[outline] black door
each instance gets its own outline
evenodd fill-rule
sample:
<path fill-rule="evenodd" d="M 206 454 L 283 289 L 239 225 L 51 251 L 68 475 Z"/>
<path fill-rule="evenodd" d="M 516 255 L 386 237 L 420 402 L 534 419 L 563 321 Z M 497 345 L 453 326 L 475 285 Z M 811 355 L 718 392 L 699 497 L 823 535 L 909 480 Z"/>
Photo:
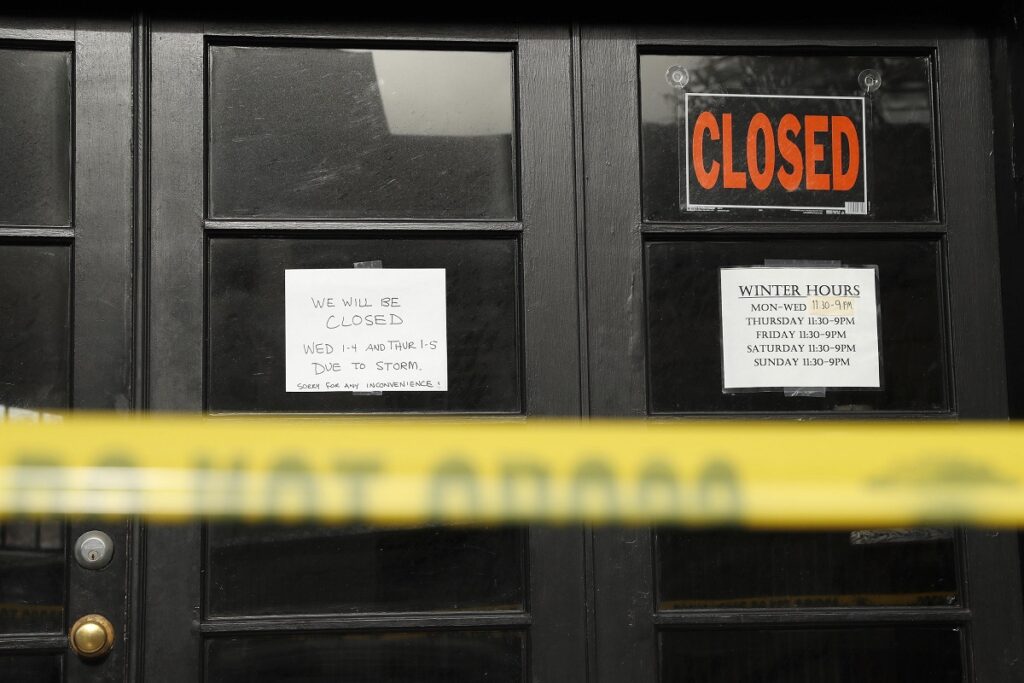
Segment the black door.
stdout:
<path fill-rule="evenodd" d="M 590 364 L 603 372 L 590 386 L 591 414 L 659 418 L 847 418 L 952 419 L 1003 418 L 1006 414 L 990 128 L 991 115 L 986 40 L 947 30 L 940 37 L 913 31 L 799 29 L 723 30 L 701 28 L 586 28 L 582 44 Z M 1017 557 L 1013 534 L 980 531 L 851 529 L 805 533 L 629 529 L 594 532 L 598 681 L 704 680 L 1005 681 L 1019 680 L 1020 604 Z M 725 376 L 724 273 L 773 268 L 873 268 L 877 275 L 879 376 L 871 386 L 783 386 L 736 390 L 757 382 Z M 831 131 L 844 116 L 856 144 L 806 131 L 823 123 Z M 761 312 L 743 322 L 771 336 L 783 329 Z M 784 363 L 787 350 L 767 341 L 747 348 L 752 355 L 770 347 Z"/>
<path fill-rule="evenodd" d="M 149 397 L 154 410 L 203 411 L 214 417 L 239 414 L 366 415 L 470 415 L 485 419 L 520 420 L 531 415 L 579 415 L 580 389 L 568 30 L 557 29 L 299 25 L 192 25 L 154 21 L 151 42 L 152 233 Z M 148 528 L 145 673 L 151 680 L 419 680 L 570 681 L 584 678 L 583 533 L 579 528 L 399 528 L 211 525 Z M 442 268 L 446 276 L 448 391 L 331 391 L 325 384 L 302 394 L 285 385 L 285 270 Z"/>
<path fill-rule="evenodd" d="M 66 407 L 204 412 L 215 420 L 237 415 L 458 415 L 490 420 L 586 415 L 664 419 L 737 418 L 826 419 L 833 417 L 938 420 L 1002 418 L 1006 408 L 995 229 L 987 42 L 964 31 L 772 29 L 456 26 L 156 22 L 3 22 L 0 28 L 0 284 L 0 404 L 7 419 L 42 419 Z M 1020 678 L 1020 577 L 1014 540 L 1002 533 L 948 529 L 841 529 L 825 533 L 441 526 L 388 528 L 216 523 L 145 528 L 129 522 L 32 520 L 6 522 L 0 534 L 0 673 L 15 680 L 301 680 L 737 680 L 1006 681 Z M 285 271 L 367 268 L 445 271 L 447 391 L 287 391 Z M 723 380 L 721 281 L 723 270 L 872 268 L 876 275 L 878 386 L 738 387 Z M 116 637 L 110 654 L 93 662 L 68 653 L 68 628 L 88 613 L 108 617 Z M 97 571 L 72 559 L 75 540 L 92 529 L 110 535 L 114 561 Z M 768 161 L 768 135 L 794 143 Z M 798 136 L 786 114 L 822 136 Z M 138 240 L 131 241 L 133 188 Z"/>
<path fill-rule="evenodd" d="M 130 21 L 0 21 L 0 270 L 0 420 L 49 421 L 68 409 L 129 410 L 133 404 L 132 266 L 131 230 L 132 188 L 132 27 Z M 135 526 L 125 521 L 29 517 L 0 522 L 0 679 L 24 681 L 124 681 L 129 662 L 128 571 Z M 97 660 L 71 652 L 68 631 L 88 614 L 105 618 L 112 629 L 111 651 Z M 91 547 L 111 559 L 94 563 L 74 560 L 76 542 L 87 532 L 104 532 L 103 548 Z M 104 643 L 84 637 L 92 626 L 79 633 L 79 645 L 104 647 Z"/>

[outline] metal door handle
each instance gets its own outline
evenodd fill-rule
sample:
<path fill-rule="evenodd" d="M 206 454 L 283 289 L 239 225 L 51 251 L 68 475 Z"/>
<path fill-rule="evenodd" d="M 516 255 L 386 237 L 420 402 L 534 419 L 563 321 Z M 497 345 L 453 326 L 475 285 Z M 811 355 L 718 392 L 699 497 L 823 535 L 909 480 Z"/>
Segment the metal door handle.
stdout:
<path fill-rule="evenodd" d="M 78 619 L 72 626 L 69 633 L 70 648 L 82 659 L 95 659 L 103 656 L 110 651 L 114 644 L 115 634 L 114 628 L 110 621 L 101 615 L 97 614 L 89 614 Z"/>

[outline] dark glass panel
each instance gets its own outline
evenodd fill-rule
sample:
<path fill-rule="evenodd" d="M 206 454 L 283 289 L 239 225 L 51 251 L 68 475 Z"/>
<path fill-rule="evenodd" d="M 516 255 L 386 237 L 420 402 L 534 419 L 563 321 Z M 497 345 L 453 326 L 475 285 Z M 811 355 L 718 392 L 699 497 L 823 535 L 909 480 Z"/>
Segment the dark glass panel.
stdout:
<path fill-rule="evenodd" d="M 525 532 L 515 528 L 434 527 L 407 529 L 374 529 L 359 527 L 261 526 L 222 524 L 208 527 L 207 584 L 207 613 L 217 616 L 359 612 L 489 610 L 520 610 L 524 608 L 525 576 L 524 564 Z"/>
<path fill-rule="evenodd" d="M 954 605 L 957 601 L 955 555 L 951 532 L 940 529 L 870 529 L 827 533 L 710 531 L 665 528 L 657 532 L 658 605 L 660 609 L 896 606 Z"/>
<path fill-rule="evenodd" d="M 518 683 L 524 680 L 524 638 L 521 632 L 513 630 L 498 631 L 398 632 L 355 634 L 310 634 L 255 637 L 212 638 L 206 644 L 206 680 L 222 683 L 299 683 L 336 682 L 359 683 Z"/>
<path fill-rule="evenodd" d="M 928 239 L 917 240 L 853 239 L 736 239 L 726 240 L 659 240 L 646 243 L 647 318 L 650 410 L 654 414 L 729 411 L 941 411 L 950 409 L 948 388 L 941 259 L 938 242 Z M 828 390 L 824 396 L 786 396 L 780 391 L 723 394 L 722 369 L 720 282 L 719 268 L 757 266 L 774 259 L 789 260 L 836 261 L 848 266 L 877 265 L 882 388 L 877 390 Z"/>
<path fill-rule="evenodd" d="M 62 683 L 62 657 L 58 655 L 41 656 L 37 655 L 0 655 L 0 679 L 6 683 Z"/>
<path fill-rule="evenodd" d="M 835 219 L 903 221 L 935 220 L 938 216 L 934 148 L 931 60 L 923 56 L 735 55 L 642 55 L 640 61 L 642 137 L 643 214 L 646 221 L 715 221 L 748 220 L 816 221 Z M 714 108 L 719 122 L 718 138 L 706 133 L 707 158 L 702 160 L 704 169 L 713 170 L 713 162 L 724 162 L 724 112 L 733 117 L 733 168 L 740 173 L 748 173 L 747 146 L 748 121 L 757 110 L 767 114 L 776 137 L 782 117 L 791 112 L 804 127 L 806 114 L 847 116 L 856 123 L 864 165 L 857 178 L 866 179 L 869 208 L 865 215 L 759 208 L 733 208 L 710 211 L 687 210 L 687 184 L 697 197 L 705 194 L 696 181 L 696 168 L 686 155 L 693 155 L 692 134 L 697 118 L 707 105 Z M 756 206 L 833 205 L 822 198 L 842 193 L 806 190 L 806 175 L 798 188 L 787 190 L 776 180 L 760 192 L 754 192 L 752 179 L 744 191 L 724 189 L 724 175 L 719 175 L 714 187 L 721 204 Z M 819 170 L 831 174 L 830 134 L 819 135 L 824 151 Z M 881 80 L 881 87 L 865 95 L 862 73 L 873 70 Z M 767 168 L 764 137 L 758 137 L 758 172 Z M 686 85 L 681 88 L 669 84 L 673 71 L 685 70 Z M 796 174 L 798 170 L 783 159 L 780 147 L 775 155 L 777 167 Z M 735 98 L 735 95 L 800 96 L 774 103 L 768 98 Z M 865 100 L 804 99 L 808 96 L 849 98 L 865 96 Z M 804 152 L 806 130 L 792 137 Z M 708 93 L 733 95 L 712 103 Z"/>
<path fill-rule="evenodd" d="M 62 632 L 64 627 L 65 563 L 63 523 L 54 521 L 8 520 L 0 524 L 0 634 L 21 633 Z"/>
<path fill-rule="evenodd" d="M 27 408 L 65 408 L 69 406 L 70 376 L 70 247 L 63 245 L 20 245 L 0 243 L 0 334 L 0 406 Z"/>
<path fill-rule="evenodd" d="M 440 411 L 469 412 L 520 412 L 518 305 L 518 244 L 516 238 L 469 238 L 311 239 L 281 238 L 252 239 L 214 238 L 209 243 L 209 357 L 208 408 L 213 411 L 362 412 Z M 350 268 L 354 262 L 382 260 L 384 268 L 446 268 L 448 392 L 384 392 L 378 397 L 339 392 L 289 393 L 285 391 L 284 270 L 299 268 Z"/>
<path fill-rule="evenodd" d="M 0 151 L 0 223 L 13 225 L 68 226 L 71 221 L 71 111 L 72 75 L 70 50 L 0 49 Z"/>
<path fill-rule="evenodd" d="M 660 680 L 676 683 L 897 683 L 961 683 L 962 677 L 960 630 L 952 628 L 879 627 L 850 629 L 826 628 L 759 631 L 751 630 L 665 631 L 660 634 Z"/>
<path fill-rule="evenodd" d="M 213 46 L 209 54 L 209 213 L 216 218 L 419 218 L 508 219 L 516 217 L 512 57 L 511 52 L 337 49 L 332 47 L 245 47 Z"/>

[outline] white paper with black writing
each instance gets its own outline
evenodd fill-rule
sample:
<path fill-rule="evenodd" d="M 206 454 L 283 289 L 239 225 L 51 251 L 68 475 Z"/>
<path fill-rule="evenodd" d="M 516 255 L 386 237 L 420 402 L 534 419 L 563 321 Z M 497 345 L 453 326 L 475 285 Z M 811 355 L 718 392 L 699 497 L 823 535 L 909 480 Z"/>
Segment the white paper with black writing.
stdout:
<path fill-rule="evenodd" d="M 306 269 L 285 271 L 286 392 L 447 391 L 445 269 L 386 269 Z"/>
<path fill-rule="evenodd" d="M 872 267 L 805 268 L 750 267 L 721 269 L 721 293 L 723 372 L 724 391 L 747 389 L 795 387 L 858 388 L 880 388 L 880 376 L 876 269 Z"/>

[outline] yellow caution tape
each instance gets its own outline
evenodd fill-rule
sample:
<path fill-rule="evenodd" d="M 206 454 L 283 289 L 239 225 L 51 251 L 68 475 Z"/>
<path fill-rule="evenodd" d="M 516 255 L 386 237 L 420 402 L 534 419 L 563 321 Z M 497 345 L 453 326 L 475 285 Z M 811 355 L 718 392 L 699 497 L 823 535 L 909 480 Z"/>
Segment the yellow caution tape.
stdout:
<path fill-rule="evenodd" d="M 382 524 L 432 522 L 548 522 L 730 524 L 758 527 L 898 526 L 948 524 L 1012 526 L 1024 524 L 1024 426 L 1007 423 L 726 422 L 329 420 L 87 416 L 77 413 L 59 422 L 0 424 L 0 515 L 53 514 L 145 515 L 150 517 L 235 516 L 255 520 L 363 521 Z"/>

